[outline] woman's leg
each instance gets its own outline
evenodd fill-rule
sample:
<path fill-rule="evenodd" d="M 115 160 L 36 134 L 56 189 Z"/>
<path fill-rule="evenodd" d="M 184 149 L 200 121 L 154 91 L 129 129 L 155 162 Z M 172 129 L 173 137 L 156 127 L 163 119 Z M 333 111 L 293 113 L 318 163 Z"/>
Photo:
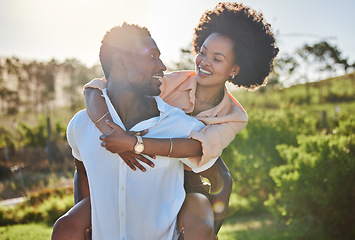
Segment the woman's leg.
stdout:
<path fill-rule="evenodd" d="M 215 240 L 214 228 L 213 213 L 212 207 L 209 201 L 205 195 L 198 193 L 188 193 L 181 209 L 178 216 L 178 222 L 179 228 L 183 233 L 183 237 L 180 237 L 180 239 L 187 240 Z"/>
<path fill-rule="evenodd" d="M 200 221 L 199 220 L 199 216 L 209 215 L 209 211 L 212 209 L 214 224 L 214 233 L 217 234 L 225 218 L 229 202 L 229 200 L 232 188 L 232 179 L 228 169 L 220 157 L 212 167 L 205 171 L 200 173 L 201 175 L 209 180 L 211 185 L 206 190 L 206 186 L 202 183 L 200 175 L 189 171 L 185 171 L 185 189 L 187 193 L 187 197 L 181 210 L 178 220 L 180 229 L 182 227 L 191 226 L 190 224 L 186 224 L 195 221 L 199 221 L 198 224 L 201 224 L 205 229 L 209 229 L 209 219 L 206 221 Z M 201 199 L 198 199 L 196 204 L 187 202 L 196 200 L 188 196 L 192 193 L 199 193 L 205 196 L 205 199 L 209 199 L 209 205 L 204 205 L 200 203 Z M 190 239 L 187 232 L 185 228 L 185 238 Z M 196 213 L 195 209 L 199 209 L 200 212 Z"/>
<path fill-rule="evenodd" d="M 91 223 L 91 212 L 90 197 L 86 197 L 78 203 L 72 208 L 64 215 L 57 220 L 53 227 L 52 240 L 84 240 L 88 238 L 85 235 L 86 229 L 90 227 Z"/>
<path fill-rule="evenodd" d="M 215 231 L 216 235 L 221 227 L 226 216 L 233 183 L 231 175 L 227 167 L 223 161 L 221 157 L 219 157 L 215 164 L 210 168 L 205 171 L 200 173 L 200 175 L 208 179 L 211 185 L 210 192 L 208 195 L 208 197 L 213 207 L 214 215 L 214 219 Z"/>

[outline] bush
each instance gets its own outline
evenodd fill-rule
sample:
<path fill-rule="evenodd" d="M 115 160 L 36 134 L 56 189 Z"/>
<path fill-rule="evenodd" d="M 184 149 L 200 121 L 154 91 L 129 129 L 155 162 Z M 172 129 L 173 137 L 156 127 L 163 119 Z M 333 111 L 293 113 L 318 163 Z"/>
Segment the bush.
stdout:
<path fill-rule="evenodd" d="M 286 163 L 275 147 L 280 144 L 285 144 L 293 146 L 297 146 L 297 135 L 302 134 L 313 134 L 317 133 L 319 124 L 319 116 L 311 114 L 296 108 L 294 109 L 286 109 L 262 111 L 263 110 L 254 110 L 249 112 L 249 122 L 246 128 L 238 134 L 236 138 L 223 153 L 222 158 L 226 163 L 231 173 L 234 180 L 233 191 L 234 196 L 230 204 L 230 212 L 238 212 L 240 213 L 265 211 L 264 202 L 270 193 L 274 193 L 275 184 L 269 173 L 270 169 Z"/>
<path fill-rule="evenodd" d="M 21 144 L 26 147 L 42 147 L 46 146 L 48 139 L 48 134 L 50 134 L 50 140 L 53 142 L 64 141 L 66 137 L 66 127 L 59 122 L 55 122 L 54 128 L 50 122 L 50 120 L 43 116 L 38 117 L 37 125 L 31 126 L 22 122 L 18 123 L 18 131 L 21 136 Z M 50 133 L 47 132 L 50 131 Z"/>
<path fill-rule="evenodd" d="M 355 137 L 354 133 L 355 121 L 349 121 L 351 117 L 343 122 L 345 123 L 339 123 L 339 127 L 333 130 L 333 134 L 326 135 L 322 134 L 315 136 L 298 136 L 298 142 L 299 146 L 291 146 L 284 144 L 277 147 L 280 154 L 288 163 L 274 168 L 269 172 L 276 184 L 276 194 L 270 194 L 270 198 L 266 203 L 275 214 L 285 220 L 294 227 L 300 227 L 300 222 L 302 222 L 303 230 L 309 234 L 317 234 L 326 233 L 337 239 L 355 239 L 355 232 L 353 225 L 355 218 Z M 319 227 L 318 231 L 314 231 L 314 227 Z M 316 236 L 307 236 L 312 239 Z"/>
<path fill-rule="evenodd" d="M 29 200 L 20 204 L 13 208 L 0 208 L 0 226 L 3 226 L 13 224 L 18 224 L 36 222 L 43 222 L 48 224 L 53 225 L 58 218 L 65 213 L 74 205 L 73 188 L 57 188 L 59 189 L 46 190 L 29 196 Z"/>

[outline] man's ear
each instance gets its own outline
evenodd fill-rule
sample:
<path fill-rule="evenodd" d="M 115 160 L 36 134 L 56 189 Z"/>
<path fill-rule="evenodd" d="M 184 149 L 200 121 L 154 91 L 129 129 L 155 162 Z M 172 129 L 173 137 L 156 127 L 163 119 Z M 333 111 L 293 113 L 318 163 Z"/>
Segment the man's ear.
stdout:
<path fill-rule="evenodd" d="M 113 67 L 115 67 L 119 70 L 124 70 L 125 64 L 123 59 L 121 55 L 122 54 L 117 53 L 113 55 L 113 60 L 112 58 L 113 63 Z"/>

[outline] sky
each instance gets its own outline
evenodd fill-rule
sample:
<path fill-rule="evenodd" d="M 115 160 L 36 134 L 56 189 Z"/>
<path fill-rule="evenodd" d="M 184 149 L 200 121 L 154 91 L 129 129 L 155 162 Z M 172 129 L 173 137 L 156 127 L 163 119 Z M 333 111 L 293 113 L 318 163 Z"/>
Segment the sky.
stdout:
<path fill-rule="evenodd" d="M 161 58 L 167 65 L 179 59 L 181 48 L 190 47 L 194 28 L 202 14 L 205 10 L 213 8 L 219 1 L 213 0 L 74 0 L 0 0 L 0 57 L 10 57 L 14 56 L 23 59 L 33 59 L 41 61 L 47 61 L 53 58 L 62 61 L 68 58 L 76 58 L 89 66 L 98 63 L 98 57 L 100 42 L 105 32 L 111 28 L 124 22 L 133 23 L 148 27 L 162 54 Z M 355 62 L 355 31 L 354 22 L 355 0 L 299 0 L 295 1 L 287 0 L 242 0 L 241 2 L 263 13 L 266 21 L 270 23 L 277 39 L 277 44 L 280 50 L 280 55 L 287 53 L 294 54 L 296 49 L 301 47 L 306 43 L 310 44 L 325 40 L 338 47 L 344 57 L 348 58 L 351 63 Z"/>

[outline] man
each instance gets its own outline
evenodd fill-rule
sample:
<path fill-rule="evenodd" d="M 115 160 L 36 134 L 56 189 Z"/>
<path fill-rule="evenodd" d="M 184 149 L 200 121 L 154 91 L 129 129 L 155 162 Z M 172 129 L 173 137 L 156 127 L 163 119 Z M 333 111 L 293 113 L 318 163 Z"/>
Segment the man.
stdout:
<path fill-rule="evenodd" d="M 76 114 L 69 124 L 68 129 L 68 140 L 76 160 L 79 182 L 80 199 L 88 195 L 90 190 L 91 205 L 92 239 L 152 239 L 156 240 L 177 239 L 178 235 L 177 226 L 177 216 L 185 197 L 183 185 L 184 174 L 183 162 L 197 172 L 207 169 L 205 164 L 203 168 L 198 168 L 187 159 L 174 159 L 156 156 L 154 168 L 148 168 L 145 172 L 137 171 L 131 171 L 127 165 L 117 154 L 113 154 L 101 147 L 99 138 L 101 134 L 90 119 L 85 110 Z M 116 27 L 107 32 L 102 41 L 100 52 L 100 59 L 103 70 L 108 83 L 107 88 L 103 92 L 109 111 L 114 121 L 125 130 L 138 131 L 149 129 L 147 137 L 156 138 L 187 138 L 192 131 L 197 131 L 204 127 L 203 123 L 187 115 L 181 110 L 168 105 L 158 97 L 153 97 L 160 94 L 160 80 L 166 68 L 160 59 L 160 52 L 147 29 L 132 25 L 124 24 L 120 27 Z M 137 136 L 136 153 L 142 152 L 142 141 Z M 215 162 L 211 161 L 210 166 Z"/>

